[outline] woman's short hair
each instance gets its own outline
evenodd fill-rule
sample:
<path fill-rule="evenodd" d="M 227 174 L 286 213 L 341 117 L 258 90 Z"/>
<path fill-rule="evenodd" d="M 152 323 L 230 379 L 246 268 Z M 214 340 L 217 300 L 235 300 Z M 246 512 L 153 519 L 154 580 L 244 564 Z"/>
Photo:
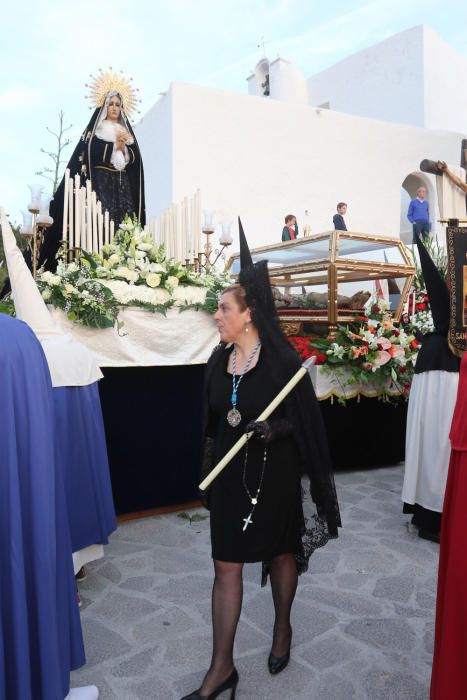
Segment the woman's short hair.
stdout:
<path fill-rule="evenodd" d="M 246 298 L 246 293 L 244 287 L 239 284 L 234 284 L 222 290 L 221 296 L 226 293 L 230 293 L 233 294 L 235 300 L 239 307 L 240 311 L 244 311 L 247 307 Z"/>
<path fill-rule="evenodd" d="M 290 214 L 285 217 L 285 224 L 288 224 L 289 221 L 296 218 L 295 215 Z"/>

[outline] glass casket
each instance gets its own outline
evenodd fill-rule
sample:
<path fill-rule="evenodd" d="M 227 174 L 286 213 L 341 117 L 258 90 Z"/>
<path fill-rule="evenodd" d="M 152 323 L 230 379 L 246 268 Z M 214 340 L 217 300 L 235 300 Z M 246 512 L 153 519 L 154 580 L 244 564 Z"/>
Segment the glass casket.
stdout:
<path fill-rule="evenodd" d="M 293 335 L 301 332 L 321 334 L 353 320 L 356 314 L 363 312 L 364 303 L 376 289 L 391 303 L 390 309 L 395 321 L 399 321 L 413 281 L 415 270 L 412 260 L 403 243 L 396 238 L 345 231 L 329 231 L 322 233 L 251 250 L 253 261 L 267 260 L 279 315 L 286 334 Z M 228 267 L 235 277 L 239 271 L 239 253 L 229 259 Z"/>

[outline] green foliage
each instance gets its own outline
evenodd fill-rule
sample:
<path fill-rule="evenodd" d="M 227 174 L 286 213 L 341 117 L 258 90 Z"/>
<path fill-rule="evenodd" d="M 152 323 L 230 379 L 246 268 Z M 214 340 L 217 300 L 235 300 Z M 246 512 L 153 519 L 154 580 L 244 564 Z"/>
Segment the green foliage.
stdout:
<path fill-rule="evenodd" d="M 207 519 L 208 516 L 199 513 L 195 513 L 191 515 L 185 511 L 178 513 L 178 517 L 189 521 L 190 525 L 195 522 L 199 522 Z"/>

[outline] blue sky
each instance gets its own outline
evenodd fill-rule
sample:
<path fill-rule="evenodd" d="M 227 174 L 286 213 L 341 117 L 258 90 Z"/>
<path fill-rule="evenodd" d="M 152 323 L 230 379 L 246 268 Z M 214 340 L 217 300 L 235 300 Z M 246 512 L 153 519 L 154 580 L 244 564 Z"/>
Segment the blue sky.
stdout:
<path fill-rule="evenodd" d="M 264 35 L 267 55 L 272 59 L 279 55 L 290 60 L 308 76 L 361 49 L 409 27 L 423 23 L 429 25 L 446 41 L 467 56 L 467 3 L 462 0 L 453 0 L 442 3 L 438 0 L 335 0 L 325 3 L 319 0 L 200 0 L 196 2 L 185 0 L 74 0 L 25 0 L 10 4 L 2 10 L 2 39 L 0 43 L 0 122 L 2 138 L 0 177 L 0 202 L 15 221 L 20 221 L 20 211 L 28 202 L 27 184 L 38 180 L 34 173 L 48 163 L 40 147 L 53 148 L 52 138 L 46 133 L 46 126 L 56 128 L 58 111 L 63 108 L 66 122 L 74 125 L 69 135 L 75 143 L 91 115 L 84 97 L 89 74 L 110 65 L 132 77 L 141 92 L 143 113 L 158 99 L 158 95 L 174 80 L 206 85 L 238 92 L 246 92 L 246 78 L 263 53 L 257 46 Z"/>

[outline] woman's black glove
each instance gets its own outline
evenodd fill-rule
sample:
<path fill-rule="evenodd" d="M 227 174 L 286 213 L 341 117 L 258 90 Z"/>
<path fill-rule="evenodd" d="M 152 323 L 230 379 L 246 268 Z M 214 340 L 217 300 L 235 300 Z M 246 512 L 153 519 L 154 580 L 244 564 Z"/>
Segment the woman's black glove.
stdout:
<path fill-rule="evenodd" d="M 246 427 L 245 432 L 252 432 L 254 437 L 264 440 L 268 444 L 276 440 L 290 436 L 293 430 L 293 425 L 286 419 L 278 418 L 267 421 L 250 421 Z"/>

